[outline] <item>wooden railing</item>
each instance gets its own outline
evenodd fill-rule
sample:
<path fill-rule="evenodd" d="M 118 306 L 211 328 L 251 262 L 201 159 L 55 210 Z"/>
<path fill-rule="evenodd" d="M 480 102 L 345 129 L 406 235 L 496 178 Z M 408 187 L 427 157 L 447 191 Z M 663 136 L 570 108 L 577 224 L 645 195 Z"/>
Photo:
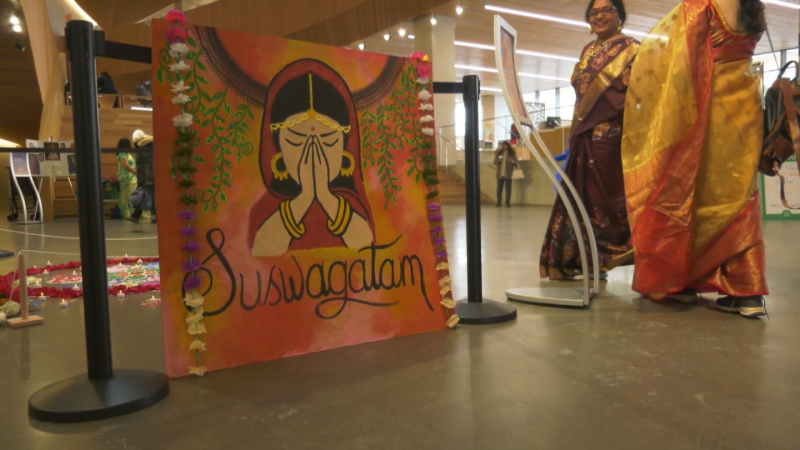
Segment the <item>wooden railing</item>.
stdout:
<path fill-rule="evenodd" d="M 99 107 L 103 109 L 114 109 L 112 108 L 147 111 L 152 111 L 152 97 L 133 95 L 111 94 L 99 94 L 98 99 Z M 67 106 L 71 105 L 71 93 L 67 93 L 66 98 L 66 104 Z"/>

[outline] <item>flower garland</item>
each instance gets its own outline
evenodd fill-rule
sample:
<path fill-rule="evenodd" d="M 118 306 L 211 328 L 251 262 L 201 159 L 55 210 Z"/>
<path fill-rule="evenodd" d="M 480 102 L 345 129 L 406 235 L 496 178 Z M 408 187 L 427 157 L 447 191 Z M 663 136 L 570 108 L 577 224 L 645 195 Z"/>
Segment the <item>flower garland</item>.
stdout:
<path fill-rule="evenodd" d="M 436 271 L 442 275 L 439 279 L 440 293 L 442 297 L 441 304 L 445 309 L 448 318 L 447 325 L 451 329 L 456 327 L 460 319 L 454 310 L 456 305 L 452 298 L 452 282 L 449 272 L 448 256 L 442 223 L 444 219 L 441 206 L 436 200 L 439 195 L 437 187 L 439 183 L 438 176 L 437 158 L 433 152 L 433 138 L 435 134 L 433 126 L 434 119 L 433 114 L 432 93 L 427 89 L 431 82 L 431 65 L 424 63 L 429 60 L 424 54 L 417 52 L 411 58 L 416 60 L 417 82 L 419 86 L 418 98 L 420 102 L 419 108 L 421 116 L 419 120 L 423 137 L 419 145 L 421 149 L 425 150 L 426 155 L 422 158 L 423 168 L 422 172 L 425 184 L 430 190 L 426 196 L 430 202 L 427 206 L 428 218 L 432 228 L 430 232 L 437 262 Z"/>
<path fill-rule="evenodd" d="M 183 286 L 186 296 L 183 300 L 189 311 L 186 318 L 187 332 L 193 339 L 188 350 L 194 354 L 195 365 L 189 367 L 189 373 L 202 377 L 208 371 L 201 363 L 200 354 L 206 350 L 205 344 L 199 337 L 207 332 L 203 320 L 204 308 L 204 298 L 196 292 L 202 283 L 197 272 L 201 267 L 201 261 L 192 255 L 201 248 L 191 239 L 198 229 L 191 222 L 198 217 L 191 207 L 197 204 L 196 196 L 190 194 L 189 189 L 195 185 L 190 176 L 198 170 L 193 163 L 193 140 L 197 139 L 197 132 L 190 128 L 196 120 L 194 115 L 186 111 L 186 104 L 192 99 L 184 93 L 192 87 L 186 84 L 183 73 L 191 69 L 184 59 L 190 51 L 186 44 L 188 35 L 181 25 L 186 22 L 186 17 L 182 12 L 173 10 L 167 14 L 166 20 L 176 24 L 167 32 L 167 40 L 169 44 L 169 56 L 175 59 L 169 70 L 176 75 L 176 82 L 171 85 L 171 90 L 175 95 L 172 100 L 173 105 L 180 105 L 180 114 L 172 118 L 178 137 L 173 155 L 173 168 L 179 189 L 185 189 L 180 199 L 185 208 L 178 213 L 178 218 L 186 221 L 185 227 L 180 230 L 180 236 L 186 238 L 186 242 L 181 246 L 181 250 L 189 254 L 182 266 L 186 275 Z"/>

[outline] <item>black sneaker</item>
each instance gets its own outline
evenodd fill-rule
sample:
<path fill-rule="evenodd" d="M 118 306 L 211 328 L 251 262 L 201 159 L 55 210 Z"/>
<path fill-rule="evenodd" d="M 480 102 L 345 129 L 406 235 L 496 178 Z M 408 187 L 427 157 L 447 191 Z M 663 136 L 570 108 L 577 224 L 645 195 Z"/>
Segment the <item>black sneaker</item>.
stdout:
<path fill-rule="evenodd" d="M 716 302 L 716 307 L 723 311 L 737 313 L 746 318 L 754 318 L 767 315 L 765 300 L 762 296 L 755 296 L 741 297 L 728 296 L 720 298 Z"/>
<path fill-rule="evenodd" d="M 683 303 L 691 304 L 692 303 L 696 303 L 699 297 L 697 291 L 693 289 L 688 288 L 679 292 L 667 295 L 666 298 L 674 300 Z"/>

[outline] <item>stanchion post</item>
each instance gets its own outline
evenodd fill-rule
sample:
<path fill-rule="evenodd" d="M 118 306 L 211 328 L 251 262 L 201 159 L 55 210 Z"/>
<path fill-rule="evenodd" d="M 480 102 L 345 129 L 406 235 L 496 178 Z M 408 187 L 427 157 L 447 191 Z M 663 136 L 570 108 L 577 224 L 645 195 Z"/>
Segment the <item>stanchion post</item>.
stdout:
<path fill-rule="evenodd" d="M 84 294 L 85 335 L 86 340 L 88 373 L 50 385 L 35 393 L 29 400 L 29 414 L 33 419 L 51 422 L 80 422 L 110 418 L 143 409 L 159 401 L 169 394 L 169 384 L 166 375 L 154 371 L 130 369 L 114 370 L 112 366 L 107 283 L 106 256 L 100 174 L 100 148 L 96 75 L 97 34 L 92 23 L 85 21 L 70 21 L 67 25 L 66 35 L 71 71 L 71 87 L 73 94 L 73 120 L 77 176 L 81 183 L 78 195 L 80 245 Z"/>
<path fill-rule="evenodd" d="M 468 295 L 466 301 L 457 302 L 456 312 L 464 324 L 489 324 L 505 322 L 515 319 L 517 315 L 516 308 L 512 305 L 483 298 L 482 289 L 481 219 L 480 158 L 478 140 L 480 85 L 480 78 L 474 74 L 463 78 L 463 96 L 466 120 L 465 129 L 466 230 L 467 270 Z"/>

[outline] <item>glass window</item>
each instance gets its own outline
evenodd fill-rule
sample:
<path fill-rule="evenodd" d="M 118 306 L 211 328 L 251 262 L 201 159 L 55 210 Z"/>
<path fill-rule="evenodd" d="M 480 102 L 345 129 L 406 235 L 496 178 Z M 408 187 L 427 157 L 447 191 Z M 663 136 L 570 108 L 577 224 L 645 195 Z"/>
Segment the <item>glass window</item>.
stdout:
<path fill-rule="evenodd" d="M 772 70 L 764 74 L 763 81 L 763 92 L 766 93 L 766 90 L 770 88 L 777 79 L 778 78 L 779 70 Z"/>
<path fill-rule="evenodd" d="M 539 97 L 539 103 L 545 104 L 545 116 L 548 117 L 557 115 L 557 109 L 556 90 L 554 89 L 545 91 L 541 91 Z"/>
<path fill-rule="evenodd" d="M 798 53 L 798 48 L 794 48 L 794 49 L 787 50 L 787 56 L 786 61 L 798 61 L 799 58 L 800 60 L 800 56 Z"/>
<path fill-rule="evenodd" d="M 574 107 L 576 100 L 576 95 L 574 89 L 571 87 L 560 88 L 560 114 L 559 114 L 563 121 L 572 120 L 574 113 Z"/>
<path fill-rule="evenodd" d="M 464 102 L 460 102 L 455 104 L 455 135 L 458 137 L 463 137 L 465 134 L 465 128 L 466 120 Z"/>
<path fill-rule="evenodd" d="M 779 66 L 781 58 L 780 52 L 768 53 L 754 56 L 753 59 L 755 61 L 761 61 L 764 65 L 764 71 L 767 72 L 780 69 L 780 66 Z"/>

